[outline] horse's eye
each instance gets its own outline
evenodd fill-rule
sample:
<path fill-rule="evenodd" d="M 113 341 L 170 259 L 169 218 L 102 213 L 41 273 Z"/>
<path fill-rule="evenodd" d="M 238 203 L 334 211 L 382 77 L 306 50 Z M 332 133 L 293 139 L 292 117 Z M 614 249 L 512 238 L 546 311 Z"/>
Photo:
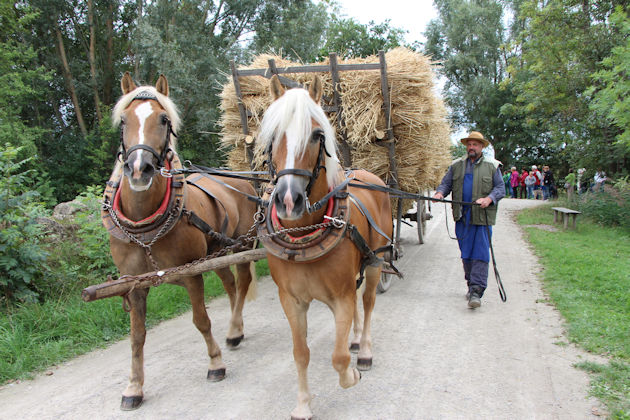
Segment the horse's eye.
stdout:
<path fill-rule="evenodd" d="M 325 135 L 323 130 L 319 129 L 315 129 L 312 133 L 311 137 L 311 141 L 314 142 L 320 142 L 324 140 L 325 139 Z"/>
<path fill-rule="evenodd" d="M 166 125 L 169 120 L 167 115 L 162 115 L 161 118 L 161 123 Z"/>

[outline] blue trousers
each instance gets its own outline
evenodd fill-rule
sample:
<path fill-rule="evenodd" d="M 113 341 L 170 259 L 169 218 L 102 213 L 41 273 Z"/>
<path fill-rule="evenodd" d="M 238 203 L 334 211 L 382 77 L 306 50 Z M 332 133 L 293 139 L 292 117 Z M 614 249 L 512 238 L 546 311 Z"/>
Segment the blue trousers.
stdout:
<path fill-rule="evenodd" d="M 489 263 L 485 261 L 469 259 L 462 258 L 465 276 L 469 290 L 470 291 L 471 286 L 477 286 L 481 288 L 481 297 L 487 286 L 488 271 Z"/>

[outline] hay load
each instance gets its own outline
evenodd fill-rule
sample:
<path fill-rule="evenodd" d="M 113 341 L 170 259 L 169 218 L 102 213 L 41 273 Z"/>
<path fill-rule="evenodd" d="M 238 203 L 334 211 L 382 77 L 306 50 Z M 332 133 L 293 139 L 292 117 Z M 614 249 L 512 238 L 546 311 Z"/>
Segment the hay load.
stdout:
<path fill-rule="evenodd" d="M 430 61 L 427 57 L 404 48 L 397 48 L 385 54 L 391 105 L 391 124 L 395 140 L 395 151 L 399 188 L 405 191 L 415 193 L 437 186 L 451 161 L 450 150 L 450 129 L 444 104 L 434 91 L 433 74 Z M 369 170 L 385 180 L 389 179 L 389 161 L 387 148 L 377 145 L 374 140 L 382 139 L 387 127 L 384 113 L 379 70 L 339 71 L 342 111 L 347 142 L 351 148 L 352 167 Z M 245 150 L 246 141 L 255 140 L 262 117 L 271 102 L 269 91 L 269 79 L 261 76 L 238 77 L 244 105 L 248 113 L 247 121 L 249 137 L 243 133 L 235 88 L 232 79 L 223 87 L 220 124 L 222 128 L 222 146 L 229 149 L 228 166 L 235 170 L 250 170 Z M 274 59 L 277 68 L 301 66 L 277 56 L 258 55 L 246 69 L 268 68 L 268 59 Z M 332 76 L 329 72 L 317 73 L 322 79 L 325 97 L 333 98 Z M 313 77 L 312 73 L 286 74 L 281 75 L 307 86 Z M 379 63 L 378 55 L 365 58 L 342 60 L 338 64 Z M 331 112 L 329 117 L 340 138 L 336 112 Z M 254 156 L 255 169 L 262 170 L 263 156 Z M 327 65 L 326 61 L 317 65 Z"/>

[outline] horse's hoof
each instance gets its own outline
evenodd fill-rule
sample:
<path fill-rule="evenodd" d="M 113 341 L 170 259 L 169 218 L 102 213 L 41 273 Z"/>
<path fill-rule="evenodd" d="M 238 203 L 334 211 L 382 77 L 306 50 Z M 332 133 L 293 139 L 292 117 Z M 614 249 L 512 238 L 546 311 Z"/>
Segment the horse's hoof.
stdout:
<path fill-rule="evenodd" d="M 212 382 L 216 382 L 220 381 L 224 379 L 226 375 L 226 369 L 224 368 L 219 368 L 221 369 L 211 370 L 209 368 L 207 375 L 207 380 L 211 381 Z"/>
<path fill-rule="evenodd" d="M 241 336 L 233 338 L 226 338 L 226 343 L 229 348 L 236 348 L 244 338 L 244 335 L 241 335 Z"/>
<path fill-rule="evenodd" d="M 357 361 L 357 369 L 361 371 L 367 371 L 371 369 L 372 365 L 372 359 L 371 357 L 369 358 L 358 358 Z"/>
<path fill-rule="evenodd" d="M 360 347 L 359 343 L 351 343 L 350 347 L 350 351 L 355 353 L 359 351 Z"/>
<path fill-rule="evenodd" d="M 120 410 L 127 411 L 134 410 L 141 406 L 143 401 L 143 396 L 132 396 L 128 397 L 126 396 L 122 396 L 121 404 L 120 408 L 122 409 Z"/>

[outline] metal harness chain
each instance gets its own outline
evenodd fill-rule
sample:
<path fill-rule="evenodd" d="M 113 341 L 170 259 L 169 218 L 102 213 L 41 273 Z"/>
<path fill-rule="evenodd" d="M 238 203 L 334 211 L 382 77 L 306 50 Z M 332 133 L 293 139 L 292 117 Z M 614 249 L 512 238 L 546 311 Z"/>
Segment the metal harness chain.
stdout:
<path fill-rule="evenodd" d="M 287 233 L 316 229 L 326 227 L 332 225 L 339 228 L 338 224 L 335 223 L 336 219 L 308 226 L 301 227 L 287 228 L 261 235 L 252 236 L 252 232 L 256 230 L 258 226 L 264 219 L 264 213 L 258 211 L 254 218 L 254 223 L 250 228 L 246 234 L 240 236 L 233 240 L 233 244 L 222 248 L 213 253 L 201 258 L 179 266 L 158 271 L 156 267 L 156 273 L 151 273 L 139 275 L 124 275 L 119 278 L 131 279 L 135 280 L 134 285 L 125 296 L 126 297 L 135 287 L 139 283 L 143 280 L 149 280 L 154 286 L 158 286 L 162 284 L 165 276 L 172 275 L 183 270 L 196 266 L 206 261 L 223 255 L 230 251 L 243 246 L 248 243 L 251 243 L 259 239 L 268 238 Z M 146 249 L 146 245 L 134 238 L 134 242 L 138 243 Z M 155 238 L 150 244 L 151 245 L 155 242 Z"/>
<path fill-rule="evenodd" d="M 177 208 L 173 208 L 169 213 L 167 220 L 150 242 L 145 243 L 140 240 L 132 233 L 123 227 L 114 210 L 111 204 L 104 202 L 103 205 L 107 210 L 115 224 L 130 240 L 143 248 L 153 267 L 156 272 L 159 268 L 151 253 L 151 248 L 169 229 L 178 216 Z"/>

